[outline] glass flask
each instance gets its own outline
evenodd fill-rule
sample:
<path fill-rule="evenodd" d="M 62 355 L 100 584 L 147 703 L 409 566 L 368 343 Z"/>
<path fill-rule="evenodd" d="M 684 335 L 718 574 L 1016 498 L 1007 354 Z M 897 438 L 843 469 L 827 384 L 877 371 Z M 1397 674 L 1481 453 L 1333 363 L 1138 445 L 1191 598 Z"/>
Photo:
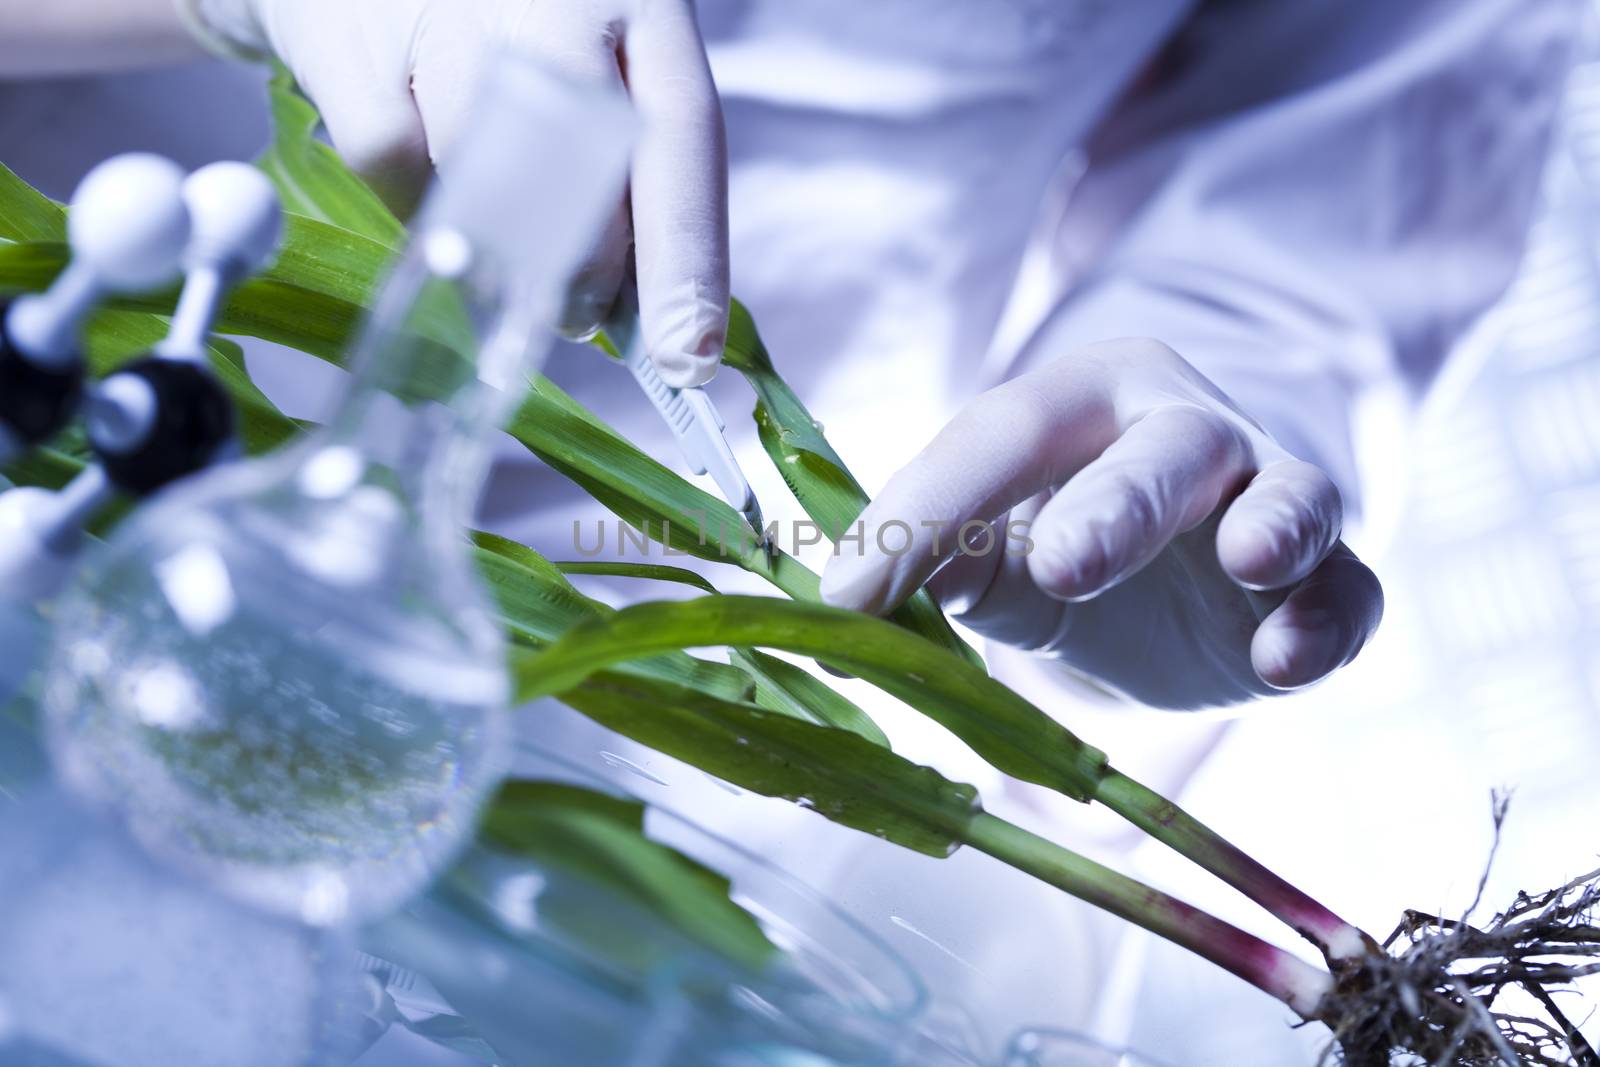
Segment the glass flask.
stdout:
<path fill-rule="evenodd" d="M 884 1067 L 912 1062 L 896 1057 L 926 1002 L 918 977 L 892 949 L 801 881 L 684 818 L 652 804 L 645 817 L 645 833 L 711 872 L 729 877 L 729 897 L 753 917 L 780 954 L 758 971 L 715 954 L 648 908 L 578 873 L 475 845 L 429 893 L 366 929 L 361 946 L 390 967 L 387 988 L 401 1005 L 400 1025 L 458 1051 L 487 1049 L 482 1058 L 532 1067 Z M 621 797 L 628 795 L 557 755 L 519 745 L 513 774 L 538 781 L 564 782 Z"/>
<path fill-rule="evenodd" d="M 1102 1044 L 1087 1036 L 1070 1032 L 1044 1029 L 1021 1031 L 1013 1038 L 1005 1067 L 1167 1067 L 1163 1063 L 1135 1052 Z"/>
<path fill-rule="evenodd" d="M 485 474 L 489 441 L 550 342 L 547 328 L 584 250 L 621 193 L 634 120 L 621 96 L 579 88 L 509 55 L 494 67 L 353 352 L 356 374 L 340 409 L 325 426 L 273 457 L 218 467 L 174 488 L 132 516 L 86 564 L 82 579 L 61 601 L 44 687 L 47 739 L 56 768 L 70 787 L 120 813 L 142 844 L 238 897 L 317 926 L 356 921 L 391 909 L 427 883 L 469 837 L 480 805 L 506 762 L 508 689 L 501 635 L 471 564 L 466 528 Z"/>

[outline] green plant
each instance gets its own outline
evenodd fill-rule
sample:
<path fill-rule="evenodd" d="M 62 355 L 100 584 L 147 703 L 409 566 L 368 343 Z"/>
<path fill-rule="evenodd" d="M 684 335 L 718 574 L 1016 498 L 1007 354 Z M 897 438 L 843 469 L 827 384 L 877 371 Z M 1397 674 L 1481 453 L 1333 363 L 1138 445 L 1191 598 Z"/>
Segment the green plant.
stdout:
<path fill-rule="evenodd" d="M 515 647 L 514 666 L 521 698 L 555 696 L 601 724 L 749 790 L 801 803 L 833 821 L 936 857 L 969 846 L 1201 954 L 1333 1031 L 1353 1062 L 1385 1062 L 1390 1048 L 1450 1057 L 1437 1062 L 1496 1063 L 1525 1048 L 1513 1025 L 1487 1019 L 1479 988 L 1464 986 L 1442 966 L 1421 977 L 1430 1010 L 1394 1007 L 1373 1016 L 1391 958 L 1371 939 L 1176 806 L 1113 769 L 1106 757 L 988 674 L 923 592 L 887 622 L 821 605 L 815 575 L 791 557 L 755 546 L 735 511 L 650 458 L 545 378 L 537 378 L 507 429 L 516 440 L 644 534 L 688 554 L 755 573 L 790 598 L 724 596 L 707 580 L 684 570 L 636 564 L 554 564 L 528 547 L 485 534 L 476 536 L 477 559 Z M 217 326 L 220 333 L 263 337 L 337 363 L 406 230 L 315 136 L 317 114 L 282 75 L 271 87 L 277 135 L 260 165 L 277 183 L 290 214 L 284 249 L 274 267 L 236 292 Z M 896 755 L 866 713 L 816 678 L 761 649 L 799 654 L 857 675 L 931 718 L 1005 774 L 1106 806 L 1258 903 L 1321 950 L 1327 970 L 987 813 L 974 789 Z M 706 944 L 744 962 L 758 961 L 766 950 L 718 884 L 652 847 L 625 811 L 572 793 L 524 783 L 503 791 L 486 815 L 481 836 L 491 845 L 549 859 L 554 841 Z M 746 310 L 735 303 L 724 361 L 753 387 L 760 438 L 804 511 L 825 530 L 842 531 L 868 499 L 804 405 L 778 374 Z M 63 263 L 63 210 L 0 167 L 0 290 L 41 289 Z M 171 293 L 124 302 L 93 320 L 87 335 L 94 371 L 102 374 L 158 337 Z M 302 431 L 250 383 L 236 345 L 218 339 L 211 360 L 238 402 L 244 443 L 252 453 L 274 448 Z M 567 575 L 598 572 L 625 578 L 679 581 L 703 594 L 685 601 L 642 603 L 619 611 L 582 594 Z M 23 460 L 6 473 L 19 483 L 58 486 L 84 465 L 82 444 L 68 440 Z M 727 663 L 690 656 L 687 648 L 728 647 Z M 449 358 L 449 331 L 440 330 L 441 354 Z"/>

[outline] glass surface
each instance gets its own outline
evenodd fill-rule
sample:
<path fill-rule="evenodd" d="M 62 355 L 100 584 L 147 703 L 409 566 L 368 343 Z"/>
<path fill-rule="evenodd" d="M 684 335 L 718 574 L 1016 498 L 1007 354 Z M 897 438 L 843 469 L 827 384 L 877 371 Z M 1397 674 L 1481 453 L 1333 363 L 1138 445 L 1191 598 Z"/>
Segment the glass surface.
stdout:
<path fill-rule="evenodd" d="M 0 600 L 0 649 L 5 650 L 0 655 L 0 710 L 22 698 L 34 674 L 45 644 L 45 626 L 32 605 L 20 604 L 8 600 Z"/>
<path fill-rule="evenodd" d="M 39 667 L 48 645 L 48 627 L 37 609 L 31 604 L 8 603 L 0 598 L 0 796 L 19 794 L 25 784 L 49 772 L 43 755 L 38 745 L 33 721 L 40 675 Z"/>
<path fill-rule="evenodd" d="M 316 925 L 391 909 L 425 885 L 469 834 L 477 807 L 498 779 L 507 730 L 503 643 L 472 570 L 461 533 L 487 425 L 479 425 L 487 393 L 471 373 L 472 329 L 451 349 L 424 337 L 424 319 L 467 306 L 498 323 L 492 300 L 433 275 L 422 253 L 413 253 L 398 268 L 362 345 L 367 365 L 331 425 L 276 457 L 211 470 L 138 511 L 84 567 L 81 579 L 63 597 L 44 690 L 50 744 L 63 778 L 80 792 L 122 810 L 140 841 L 241 897 Z M 392 391 L 401 379 L 420 390 L 400 400 Z M 392 413 L 383 437 L 375 412 Z"/>
<path fill-rule="evenodd" d="M 1012 1041 L 1005 1067 L 1172 1067 L 1168 1064 L 1132 1051 L 1110 1047 L 1082 1035 L 1061 1031 L 1039 1029 L 1020 1032 Z"/>
<path fill-rule="evenodd" d="M 405 1026 L 434 1028 L 457 1051 L 478 1040 L 506 1063 L 542 1064 L 792 1067 L 888 1067 L 923 1005 L 922 989 L 908 967 L 884 944 L 798 880 L 670 812 L 650 809 L 646 834 L 731 880 L 730 897 L 755 917 L 783 955 L 758 973 L 712 955 L 636 905 L 578 876 L 473 848 L 427 897 L 369 929 L 366 950 L 396 970 L 390 977 L 412 1001 Z M 566 782 L 621 796 L 620 791 L 558 757 L 523 747 L 512 770 L 519 777 Z"/>
<path fill-rule="evenodd" d="M 851 1019 L 892 1026 L 896 1034 L 916 1020 L 926 1006 L 926 993 L 911 966 L 876 935 L 798 877 L 699 825 L 688 817 L 653 802 L 646 809 L 645 827 L 647 835 L 730 879 L 730 898 L 758 920 L 767 936 L 783 953 L 755 984 L 741 992 L 747 1008 L 755 1013 L 780 1016 L 821 1027 L 839 1027 Z M 518 745 L 512 773 L 532 778 L 570 782 L 624 797 L 629 794 L 564 757 L 523 742 Z"/>
<path fill-rule="evenodd" d="M 359 369 L 341 409 L 327 426 L 275 457 L 219 467 L 176 487 L 136 513 L 88 562 L 60 605 L 44 691 L 49 747 L 65 782 L 123 816 L 144 845 L 241 898 L 314 925 L 355 921 L 387 911 L 426 886 L 471 834 L 476 810 L 499 779 L 508 737 L 503 639 L 473 568 L 465 533 L 491 439 L 529 371 L 550 345 L 547 323 L 588 236 L 596 230 L 622 186 L 631 123 L 615 95 L 573 88 L 524 62 L 507 60 L 497 70 L 447 166 L 451 179 L 432 194 L 351 358 Z M 509 211 L 517 225 L 492 225 Z"/>
<path fill-rule="evenodd" d="M 448 623 L 434 604 L 393 602 L 382 570 L 369 582 L 339 588 L 292 562 L 298 543 L 261 517 L 282 483 L 270 478 L 280 465 L 231 472 L 135 517 L 90 564 L 84 581 L 67 596 L 44 694 L 56 764 L 66 782 L 123 810 L 136 836 L 156 851 L 253 902 L 319 925 L 391 908 L 422 888 L 470 831 L 479 802 L 498 779 L 507 732 L 501 653 L 487 622 L 475 631 Z M 452 593 L 455 618 L 468 618 L 468 585 Z M 376 533 L 375 541 L 405 535 L 393 529 Z"/>

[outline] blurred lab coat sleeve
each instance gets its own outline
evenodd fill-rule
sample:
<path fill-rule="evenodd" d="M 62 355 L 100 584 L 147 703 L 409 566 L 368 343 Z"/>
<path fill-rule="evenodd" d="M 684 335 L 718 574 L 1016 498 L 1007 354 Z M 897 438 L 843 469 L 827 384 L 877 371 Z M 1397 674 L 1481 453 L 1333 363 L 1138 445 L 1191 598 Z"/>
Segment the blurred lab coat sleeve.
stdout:
<path fill-rule="evenodd" d="M 1547 143 L 1580 14 L 1579 0 L 1296 0 L 1226 0 L 1204 6 L 1102 124 L 1086 148 L 1086 167 L 1063 212 L 1051 251 L 1066 293 L 1024 356 L 1027 361 L 1060 358 L 1082 343 L 1118 336 L 1150 335 L 1172 346 L 1238 402 L 1291 451 L 1325 467 L 1354 506 L 1359 485 L 1351 422 L 1357 402 L 1376 389 L 1414 398 L 1433 376 L 1456 340 L 1507 286 L 1517 266 L 1547 155 Z"/>

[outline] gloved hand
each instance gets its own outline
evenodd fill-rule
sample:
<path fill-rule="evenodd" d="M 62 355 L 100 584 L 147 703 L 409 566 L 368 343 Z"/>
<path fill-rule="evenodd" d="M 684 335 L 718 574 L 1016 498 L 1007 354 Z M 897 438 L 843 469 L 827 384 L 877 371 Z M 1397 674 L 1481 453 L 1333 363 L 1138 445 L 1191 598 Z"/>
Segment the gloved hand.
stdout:
<path fill-rule="evenodd" d="M 926 582 L 957 619 L 989 638 L 1050 655 L 1116 691 L 1151 706 L 1188 709 L 1226 705 L 1313 682 L 1353 659 L 1375 629 L 1382 613 L 1382 593 L 1374 574 L 1339 542 L 1343 509 L 1338 489 L 1319 468 L 1290 456 L 1210 382 L 1168 347 L 1148 340 L 1119 340 L 1091 346 L 978 397 L 891 481 L 864 513 L 862 539 L 841 541 L 822 578 L 823 596 L 834 604 L 882 614 Z"/>
<path fill-rule="evenodd" d="M 635 251 L 644 344 L 665 382 L 677 388 L 702 384 L 714 375 L 724 345 L 729 301 L 726 151 L 722 115 L 690 0 L 179 0 L 207 36 L 239 52 L 279 56 L 320 109 L 334 144 L 392 205 L 404 210 L 414 205 L 439 159 L 467 121 L 470 94 L 486 61 L 502 49 L 515 50 L 584 82 L 625 85 L 644 122 L 626 199 L 597 240 L 563 317 L 563 331 L 581 337 L 601 325 L 622 285 L 630 243 Z"/>

